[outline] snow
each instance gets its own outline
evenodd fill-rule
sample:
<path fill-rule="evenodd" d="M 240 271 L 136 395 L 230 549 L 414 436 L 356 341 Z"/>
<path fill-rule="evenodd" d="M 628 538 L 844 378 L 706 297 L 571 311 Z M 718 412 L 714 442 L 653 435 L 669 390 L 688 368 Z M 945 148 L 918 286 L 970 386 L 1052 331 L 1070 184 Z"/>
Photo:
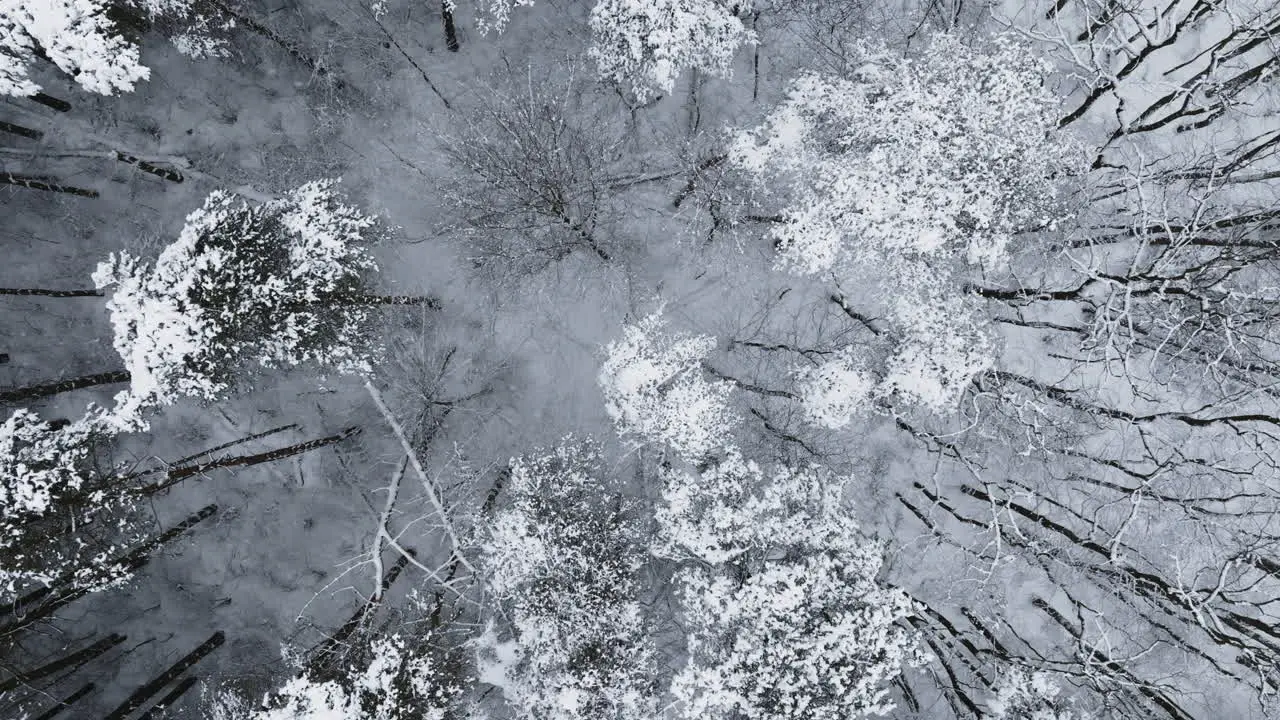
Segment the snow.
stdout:
<path fill-rule="evenodd" d="M 621 338 L 608 344 L 598 378 L 608 412 L 621 434 L 640 444 L 666 444 L 681 456 L 695 460 L 722 443 L 737 419 L 727 405 L 732 386 L 730 382 L 706 380 L 700 362 L 716 345 L 712 337 L 666 333 L 664 320 L 658 311 L 624 327 Z"/>
<path fill-rule="evenodd" d="M 36 62 L 36 46 L 56 65 L 87 90 L 105 95 L 132 90 L 137 81 L 149 79 L 150 70 L 140 64 L 138 49 L 112 33 L 111 25 L 105 14 L 106 6 L 97 0 L 0 0 L 0 95 L 35 95 L 41 88 L 27 76 L 29 66 Z"/>

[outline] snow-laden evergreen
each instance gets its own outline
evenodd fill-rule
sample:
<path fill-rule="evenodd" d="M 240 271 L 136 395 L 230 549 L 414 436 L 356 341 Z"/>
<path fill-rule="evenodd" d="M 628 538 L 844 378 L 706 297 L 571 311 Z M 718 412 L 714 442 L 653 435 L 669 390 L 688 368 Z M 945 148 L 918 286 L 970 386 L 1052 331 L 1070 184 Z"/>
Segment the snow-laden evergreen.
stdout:
<path fill-rule="evenodd" d="M 113 289 L 108 305 L 115 333 L 115 346 L 131 376 L 131 387 L 118 395 L 114 416 L 121 426 L 137 426 L 147 408 L 171 404 L 184 396 L 216 401 L 254 367 L 285 368 L 306 364 L 337 372 L 367 372 L 378 348 L 368 331 L 371 319 L 367 283 L 376 266 L 366 247 L 377 235 L 374 220 L 339 200 L 332 181 L 310 182 L 276 200 L 254 205 L 221 190 L 211 194 L 202 207 L 189 215 L 179 238 L 150 263 L 125 252 L 113 255 L 93 273 L 96 287 Z"/>
<path fill-rule="evenodd" d="M 0 0 L 0 95 L 31 96 L 42 89 L 30 76 L 31 67 L 45 57 L 87 90 L 106 95 L 132 90 L 137 82 L 149 78 L 150 70 L 141 64 L 138 48 L 122 38 L 106 15 L 108 5 L 98 0 Z"/>
<path fill-rule="evenodd" d="M 638 572 L 647 557 L 637 507 L 605 487 L 603 462 L 594 444 L 567 439 L 553 451 L 513 461 L 506 489 L 513 502 L 492 520 L 482 550 L 489 589 L 511 626 L 504 632 L 494 626 L 479 640 L 481 680 L 500 687 L 506 702 L 518 717 L 534 720 L 647 720 L 656 716 L 657 659 L 646 617 L 639 600 Z"/>

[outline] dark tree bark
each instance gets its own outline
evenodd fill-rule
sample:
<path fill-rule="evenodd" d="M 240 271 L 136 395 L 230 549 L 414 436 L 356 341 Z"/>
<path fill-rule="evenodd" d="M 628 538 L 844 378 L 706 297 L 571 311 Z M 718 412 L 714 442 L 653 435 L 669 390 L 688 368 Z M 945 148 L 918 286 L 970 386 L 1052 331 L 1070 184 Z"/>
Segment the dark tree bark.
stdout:
<path fill-rule="evenodd" d="M 128 382 L 132 377 L 128 370 L 116 370 L 108 372 L 82 376 L 50 383 L 0 391 L 0 404 L 14 404 L 30 402 L 66 392 L 104 385 Z"/>
<path fill-rule="evenodd" d="M 158 676 L 134 692 L 127 700 L 106 716 L 103 720 L 122 720 L 142 706 L 149 699 L 191 667 L 223 644 L 226 635 L 221 631 L 217 631 L 193 651 L 179 660 Z"/>
<path fill-rule="evenodd" d="M 163 715 L 164 711 L 170 707 L 197 682 L 198 678 L 194 676 L 186 678 L 173 689 L 163 697 L 153 706 L 137 718 L 137 720 L 152 720 Z"/>
<path fill-rule="evenodd" d="M 327 638 L 314 648 L 308 661 L 304 673 L 307 677 L 320 681 L 336 678 L 334 663 L 341 658 L 342 649 L 346 642 L 380 605 L 381 600 L 370 597 L 355 612 L 333 635 Z M 381 582 L 382 598 L 408 565 L 408 557 L 401 555 L 383 577 Z"/>
<path fill-rule="evenodd" d="M 104 297 L 104 291 L 95 289 L 63 290 L 40 288 L 0 288 L 0 295 L 21 296 L 33 296 L 67 298 L 90 297 Z"/>
<path fill-rule="evenodd" d="M 348 301 L 352 304 L 385 305 L 424 305 L 431 309 L 440 309 L 441 305 L 439 299 L 429 296 L 402 296 L 394 295 L 390 296 L 376 295 L 361 295 L 349 297 Z"/>
<path fill-rule="evenodd" d="M 446 42 L 446 46 L 450 52 L 458 52 L 460 48 L 459 40 L 457 36 L 455 22 L 451 7 L 451 0 L 442 0 L 442 19 Z"/>
<path fill-rule="evenodd" d="M 0 131 L 5 132 L 35 140 L 40 140 L 43 136 L 43 132 L 7 122 L 0 121 Z"/>
<path fill-rule="evenodd" d="M 69 194 L 81 197 L 92 198 L 97 198 L 100 194 L 95 190 L 56 184 L 38 178 L 16 175 L 9 173 L 0 173 L 0 183 L 23 187 L 31 189 Z"/>
<path fill-rule="evenodd" d="M 32 720 L 51 720 L 61 714 L 62 712 L 93 691 L 96 687 L 94 683 L 89 683 L 84 686 L 37 717 Z"/>
<path fill-rule="evenodd" d="M 0 628 L 0 638 L 8 635 L 50 615 L 62 607 L 88 594 L 89 590 L 83 588 L 65 589 L 75 578 L 65 575 L 47 586 L 27 594 L 0 609 L 0 616 L 17 616 L 17 621 L 8 626 Z M 186 532 L 196 525 L 216 513 L 218 506 L 210 504 L 166 532 L 154 537 L 132 550 L 106 563 L 102 567 L 124 566 L 127 572 L 135 572 L 147 564 L 153 552 Z"/>
<path fill-rule="evenodd" d="M 71 110 L 71 104 L 67 102 L 41 92 L 29 97 L 30 101 L 31 100 L 59 112 L 67 112 Z"/>
<path fill-rule="evenodd" d="M 69 668 L 77 668 L 104 653 L 111 648 L 123 642 L 127 637 L 116 633 L 95 642 L 89 646 L 54 661 L 28 671 L 22 671 L 6 681 L 0 683 L 0 694 L 13 690 L 20 685 L 30 683 Z"/>
<path fill-rule="evenodd" d="M 165 472 L 162 479 L 138 489 L 133 493 L 145 497 L 168 488 L 186 479 L 212 470 L 221 468 L 250 466 L 286 458 L 326 446 L 335 444 L 361 432 L 362 428 L 358 426 L 353 426 L 333 435 L 256 454 L 223 458 L 197 464 L 173 468 Z"/>
<path fill-rule="evenodd" d="M 182 183 L 185 177 L 179 172 L 175 170 L 163 168 L 139 159 L 131 155 L 116 150 L 115 156 L 118 161 L 132 165 L 143 171 L 160 177 L 175 183 Z"/>

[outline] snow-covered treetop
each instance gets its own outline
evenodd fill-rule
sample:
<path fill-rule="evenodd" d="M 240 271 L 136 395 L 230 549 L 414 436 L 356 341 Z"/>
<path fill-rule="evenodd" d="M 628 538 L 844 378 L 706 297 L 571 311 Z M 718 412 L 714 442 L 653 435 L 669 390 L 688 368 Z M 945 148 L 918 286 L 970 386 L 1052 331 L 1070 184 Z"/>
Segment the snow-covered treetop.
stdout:
<path fill-rule="evenodd" d="M 149 69 L 140 64 L 138 49 L 117 34 L 106 14 L 106 5 L 99 0 L 0 0 L 0 95 L 31 96 L 42 89 L 29 76 L 30 67 L 43 56 L 74 78 L 76 82 L 87 90 L 106 95 L 132 90 L 136 82 L 149 78 Z"/>
<path fill-rule="evenodd" d="M 725 443 L 725 437 L 737 420 L 726 403 L 733 386 L 728 381 L 707 381 L 701 366 L 702 359 L 716 346 L 712 337 L 665 333 L 663 317 L 659 311 L 624 327 L 622 337 L 605 347 L 606 358 L 597 378 L 605 398 L 607 412 L 614 421 L 620 434 L 642 443 L 666 444 L 687 459 L 695 461 Z"/>
<path fill-rule="evenodd" d="M 142 410 L 187 396 L 213 401 L 221 397 L 248 364 L 282 368 L 308 363 L 341 372 L 367 372 L 373 348 L 366 334 L 370 317 L 365 292 L 368 277 L 377 267 L 365 247 L 374 237 L 374 220 L 340 202 L 330 181 L 308 183 L 277 200 L 253 205 L 220 190 L 210 195 L 203 207 L 190 214 L 178 240 L 164 249 L 153 265 L 124 252 L 100 264 L 93 277 L 98 288 L 114 288 L 108 304 L 115 332 L 115 346 L 131 375 L 131 388 L 117 396 L 116 416 L 120 423 L 138 422 Z"/>
<path fill-rule="evenodd" d="M 481 679 L 502 689 L 504 699 L 519 717 L 534 720 L 649 720 L 655 716 L 655 660 L 637 595 L 636 575 L 646 555 L 635 507 L 604 487 L 602 462 L 595 446 L 568 438 L 553 451 L 513 461 L 507 486 L 513 502 L 492 520 L 482 549 L 489 589 L 502 603 L 512 639 L 501 641 L 493 628 L 479 641 Z"/>
<path fill-rule="evenodd" d="M 589 52 L 598 65 L 601 75 L 633 89 L 642 100 L 655 90 L 670 93 L 679 74 L 686 69 L 695 68 L 717 75 L 727 75 L 735 52 L 743 43 L 754 41 L 754 36 L 730 10 L 730 3 L 723 0 L 598 0 L 589 18 L 594 40 Z"/>
<path fill-rule="evenodd" d="M 987 701 L 983 720 L 1092 720 L 1094 714 L 1073 707 L 1069 699 L 1060 697 L 1061 688 L 1051 675 L 1045 672 L 1033 672 L 1019 668 L 1012 668 L 998 675 L 994 696 Z"/>
<path fill-rule="evenodd" d="M 1050 223 L 1057 184 L 1076 162 L 1073 143 L 1057 135 L 1055 109 L 1060 101 L 1044 86 L 1049 67 L 1020 43 L 1002 36 L 980 47 L 943 33 L 918 58 L 904 58 L 872 45 L 864 48 L 862 62 L 850 78 L 804 75 L 793 84 L 788 97 L 758 129 L 738 135 L 729 154 L 738 168 L 764 182 L 782 198 L 784 220 L 771 231 L 780 249 L 779 266 L 796 273 L 846 281 L 851 286 L 879 283 L 883 292 L 864 300 L 880 305 L 866 310 L 887 320 L 899 345 L 886 368 L 868 368 L 851 354 L 835 358 L 830 366 L 802 373 L 809 413 L 817 421 L 835 427 L 847 422 L 847 411 L 869 397 L 897 394 L 937 411 L 953 404 L 970 379 L 989 365 L 995 348 L 983 324 L 977 322 L 964 282 L 972 272 L 1005 268 L 1015 234 Z"/>
<path fill-rule="evenodd" d="M 92 438 L 98 431 L 91 419 L 85 419 L 59 428 L 43 420 L 30 410 L 18 409 L 0 427 L 0 509 L 7 520 L 23 516 L 38 515 L 48 511 L 56 496 L 64 492 L 79 490 L 85 483 Z"/>
<path fill-rule="evenodd" d="M 767 471 L 730 448 L 721 459 L 698 472 L 668 471 L 664 506 L 656 513 L 660 530 L 656 553 L 696 560 L 679 574 L 682 621 L 688 633 L 689 660 L 671 683 L 681 718 L 771 720 L 778 717 L 835 720 L 882 714 L 892 707 L 886 686 L 905 663 L 918 661 L 915 638 L 897 623 L 914 612 L 912 602 L 901 592 L 877 583 L 882 560 L 882 546 L 863 537 L 839 502 L 843 486 L 815 468 L 778 468 Z"/>
<path fill-rule="evenodd" d="M 111 469 L 100 468 L 97 450 L 113 431 L 102 409 L 92 405 L 83 418 L 66 424 L 48 423 L 29 410 L 18 409 L 0 425 L 0 601 L 7 601 L 18 595 L 57 580 L 70 588 L 98 590 L 126 580 L 132 570 L 117 563 L 118 557 L 147 533 L 132 510 L 130 499 L 111 484 L 114 479 Z"/>
<path fill-rule="evenodd" d="M 664 471 L 663 503 L 655 513 L 660 531 L 654 550 L 659 555 L 675 558 L 693 558 L 711 564 L 731 562 L 750 551 L 761 555 L 780 547 L 808 550 L 860 545 L 855 526 L 840 506 L 844 483 L 815 467 L 796 468 L 778 467 L 767 472 L 755 462 L 744 458 L 736 448 L 729 448 L 724 456 L 700 471 L 673 468 Z"/>
<path fill-rule="evenodd" d="M 227 695 L 220 698 L 210 710 L 212 720 L 443 720 L 460 689 L 452 683 L 430 655 L 407 649 L 405 642 L 398 634 L 374 639 L 368 653 L 370 660 L 366 666 L 352 668 L 336 680 L 317 681 L 304 675 L 293 679 L 263 700 L 259 708 L 251 708 L 237 696 Z"/>

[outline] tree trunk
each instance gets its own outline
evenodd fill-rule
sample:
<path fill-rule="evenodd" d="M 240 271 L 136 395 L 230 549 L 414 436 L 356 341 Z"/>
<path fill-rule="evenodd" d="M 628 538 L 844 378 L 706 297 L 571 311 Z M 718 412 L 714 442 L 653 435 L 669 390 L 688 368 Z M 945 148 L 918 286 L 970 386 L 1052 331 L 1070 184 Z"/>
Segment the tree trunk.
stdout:
<path fill-rule="evenodd" d="M 0 121 L 0 131 L 6 132 L 35 140 L 40 140 L 43 136 L 43 132 L 7 122 Z"/>
<path fill-rule="evenodd" d="M 16 615 L 19 620 L 11 625 L 0 629 L 1 638 L 48 616 L 60 608 L 88 594 L 89 589 L 77 588 L 59 594 L 55 593 L 74 581 L 74 576 L 63 576 L 47 586 L 31 592 L 0 609 L 0 616 Z M 101 565 L 104 569 L 123 565 L 128 573 L 134 572 L 146 565 L 155 550 L 173 540 L 217 512 L 217 505 L 210 504 L 166 532 L 152 538 L 136 548 Z M 34 607 L 41 600 L 45 601 Z M 51 599 L 43 600 L 52 595 Z"/>
<path fill-rule="evenodd" d="M 50 383 L 0 391 L 0 404 L 12 404 L 25 403 L 56 395 L 61 393 L 103 385 L 128 382 L 132 377 L 128 370 L 117 370 L 108 372 L 82 376 Z"/>
<path fill-rule="evenodd" d="M 29 97 L 29 99 L 59 112 L 67 112 L 71 110 L 71 104 L 67 102 L 41 92 Z"/>
<path fill-rule="evenodd" d="M 186 678 L 146 712 L 137 718 L 137 720 L 152 720 L 158 717 L 155 713 L 159 713 L 163 716 L 164 711 L 170 707 L 197 682 L 198 678 L 194 676 Z"/>
<path fill-rule="evenodd" d="M 304 673 L 307 677 L 317 681 L 333 680 L 332 664 L 338 658 L 339 650 L 380 604 L 381 600 L 370 597 L 333 635 L 327 638 L 314 648 L 308 661 Z M 408 564 L 408 557 L 401 555 L 385 574 L 381 582 L 382 596 L 389 590 Z"/>
<path fill-rule="evenodd" d="M 182 183 L 185 177 L 178 171 L 160 167 L 139 159 L 133 156 L 119 151 L 115 151 L 115 156 L 118 161 L 132 165 L 143 171 L 160 177 L 175 183 Z"/>
<path fill-rule="evenodd" d="M 127 637 L 117 634 L 113 634 L 101 639 L 87 647 L 54 661 L 28 671 L 19 672 L 9 679 L 0 683 L 0 695 L 12 690 L 23 684 L 30 683 L 68 668 L 76 668 L 86 663 L 124 641 Z"/>
<path fill-rule="evenodd" d="M 60 290 L 40 288 L 0 288 L 0 295 L 23 296 L 35 296 L 65 298 L 88 297 L 103 297 L 105 293 L 101 290 L 93 289 L 67 290 Z"/>
<path fill-rule="evenodd" d="M 122 720 L 140 707 L 149 699 L 195 664 L 223 644 L 226 635 L 221 631 L 217 631 L 193 651 L 179 660 L 158 676 L 137 690 L 123 703 L 103 719 L 105 720 Z"/>
<path fill-rule="evenodd" d="M 357 295 L 349 298 L 348 303 L 353 304 L 386 305 L 424 305 L 431 309 L 440 309 L 441 304 L 438 299 L 430 296 L 368 295 Z"/>
<path fill-rule="evenodd" d="M 170 487 L 188 478 L 219 468 L 250 466 L 286 458 L 340 442 L 360 432 L 361 426 L 352 426 L 334 435 L 256 454 L 216 459 L 203 463 L 174 468 L 167 471 L 162 479 L 133 491 L 138 496 L 145 497 Z"/>
<path fill-rule="evenodd" d="M 93 691 L 96 687 L 94 683 L 88 683 L 74 693 L 58 703 L 47 711 L 36 717 L 32 720 L 51 720 L 56 717 L 63 711 Z"/>
<path fill-rule="evenodd" d="M 451 0 L 442 0 L 442 17 L 447 49 L 451 52 L 458 52 L 460 48 L 452 9 L 453 4 Z"/>
<path fill-rule="evenodd" d="M 320 62 L 301 51 L 295 43 L 285 39 L 264 25 L 249 17 L 239 12 L 220 0 L 212 0 L 212 5 L 238 23 L 242 24 L 255 33 L 271 41 L 283 49 L 290 55 L 310 69 L 318 76 L 323 77 L 328 74 L 328 70 Z"/>
<path fill-rule="evenodd" d="M 10 173 L 0 173 L 0 183 L 13 185 L 31 189 L 62 193 L 89 198 L 97 198 L 100 194 L 95 190 L 55 184 L 33 177 L 15 175 Z"/>

